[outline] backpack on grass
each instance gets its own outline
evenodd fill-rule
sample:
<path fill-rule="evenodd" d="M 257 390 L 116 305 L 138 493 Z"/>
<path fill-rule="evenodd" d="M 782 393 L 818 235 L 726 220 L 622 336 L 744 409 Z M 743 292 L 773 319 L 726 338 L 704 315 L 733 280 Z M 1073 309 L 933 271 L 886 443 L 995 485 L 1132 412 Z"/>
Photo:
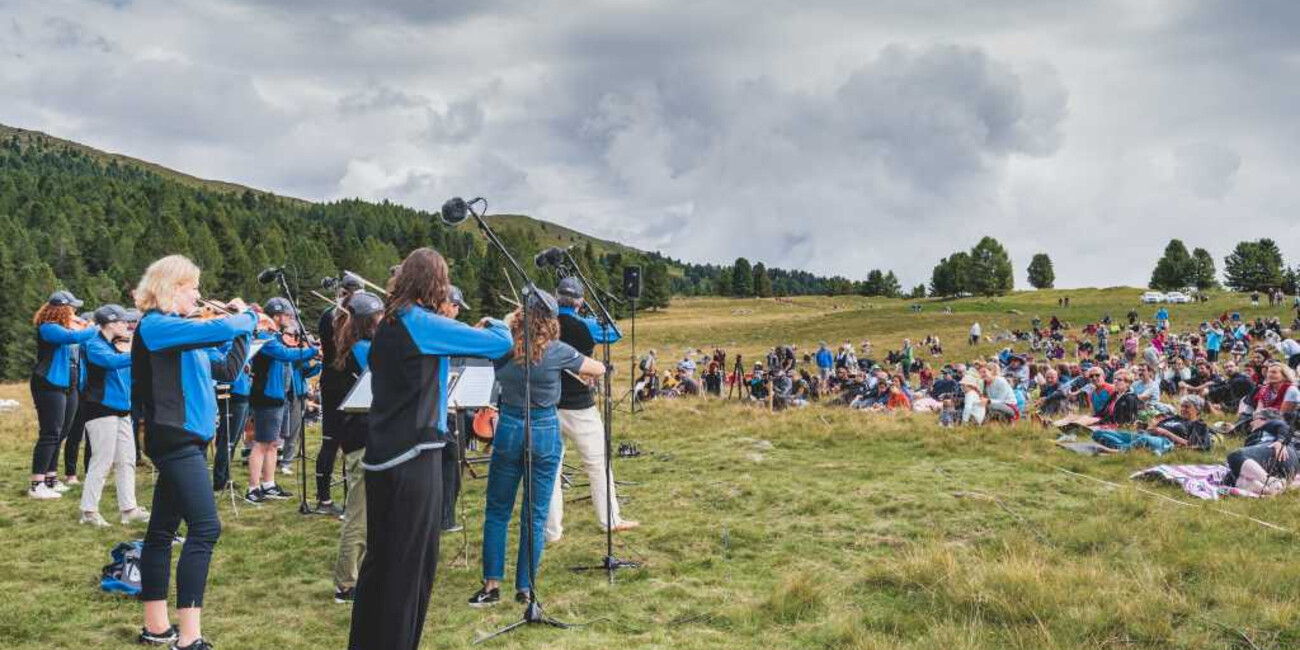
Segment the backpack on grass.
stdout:
<path fill-rule="evenodd" d="M 118 543 L 110 553 L 112 562 L 103 567 L 100 587 L 104 592 L 124 594 L 130 596 L 136 596 L 141 592 L 140 557 L 142 549 L 142 542 L 138 541 Z"/>

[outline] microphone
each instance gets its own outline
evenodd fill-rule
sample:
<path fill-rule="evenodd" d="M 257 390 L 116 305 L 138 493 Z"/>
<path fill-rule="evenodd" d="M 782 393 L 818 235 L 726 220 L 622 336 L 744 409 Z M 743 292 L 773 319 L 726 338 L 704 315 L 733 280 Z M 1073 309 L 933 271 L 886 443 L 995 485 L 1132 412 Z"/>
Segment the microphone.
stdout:
<path fill-rule="evenodd" d="M 469 217 L 470 211 L 470 206 L 476 203 L 482 202 L 487 203 L 481 197 L 473 199 L 467 202 L 462 197 L 453 197 L 443 204 L 440 214 L 440 218 L 445 224 L 454 226 L 464 221 Z"/>
<path fill-rule="evenodd" d="M 283 267 L 271 267 L 260 272 L 257 279 L 260 284 L 269 284 L 275 281 L 283 272 Z"/>
<path fill-rule="evenodd" d="M 559 266 L 563 264 L 566 255 L 574 246 L 565 248 L 553 247 L 545 249 L 537 254 L 534 259 L 535 265 L 539 268 L 546 268 L 552 266 Z"/>

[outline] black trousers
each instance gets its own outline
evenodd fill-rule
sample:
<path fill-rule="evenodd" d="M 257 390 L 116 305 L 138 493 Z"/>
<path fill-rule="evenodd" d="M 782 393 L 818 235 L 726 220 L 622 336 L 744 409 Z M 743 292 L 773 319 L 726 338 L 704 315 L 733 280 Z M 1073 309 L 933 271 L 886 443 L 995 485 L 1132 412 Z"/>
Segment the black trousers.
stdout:
<path fill-rule="evenodd" d="M 461 454 L 459 432 L 462 428 L 458 425 L 454 436 L 442 451 L 442 507 L 439 527 L 442 531 L 452 528 L 456 523 L 456 515 L 455 511 L 461 485 L 461 472 L 459 467 Z"/>
<path fill-rule="evenodd" d="M 365 471 L 367 548 L 356 586 L 348 649 L 353 650 L 416 650 L 419 645 L 438 562 L 442 503 L 442 450 L 427 450 L 410 460 L 385 471 Z"/>
<path fill-rule="evenodd" d="M 75 415 L 76 394 L 66 389 L 53 388 L 33 378 L 30 386 L 32 397 L 38 416 L 39 435 L 33 451 L 32 475 L 57 473 L 58 451 L 61 437 L 64 431 L 70 429 Z"/>
<path fill-rule="evenodd" d="M 79 451 L 84 450 L 83 461 L 83 467 L 89 469 L 90 453 L 91 453 L 89 439 L 85 437 L 85 412 L 79 403 L 70 428 L 66 434 L 66 439 L 64 445 L 64 476 L 77 476 L 77 459 Z M 81 445 L 84 440 L 84 449 Z"/>
<path fill-rule="evenodd" d="M 62 444 L 70 435 L 76 425 L 80 399 L 79 390 L 74 378 L 66 394 L 66 399 L 64 413 L 64 420 L 59 433 L 58 444 Z M 58 449 L 56 445 L 54 456 L 50 458 L 46 471 L 47 474 L 58 474 Z M 77 377 L 74 373 L 73 378 Z"/>
<path fill-rule="evenodd" d="M 342 413 L 335 408 L 322 408 L 321 420 L 322 440 L 320 451 L 317 456 L 315 465 L 317 498 L 318 502 L 327 502 L 332 501 L 332 477 L 337 456 L 340 452 L 339 435 L 342 431 L 343 422 Z"/>

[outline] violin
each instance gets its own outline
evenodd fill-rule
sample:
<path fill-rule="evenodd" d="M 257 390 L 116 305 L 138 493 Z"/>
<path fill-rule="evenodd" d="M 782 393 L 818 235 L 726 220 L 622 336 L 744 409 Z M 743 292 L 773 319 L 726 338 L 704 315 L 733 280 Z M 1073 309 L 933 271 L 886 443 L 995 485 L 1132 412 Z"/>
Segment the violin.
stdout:
<path fill-rule="evenodd" d="M 132 342 L 132 337 L 128 335 L 128 336 L 115 337 L 112 341 L 112 345 L 118 352 L 123 353 L 129 352 L 131 350 Z"/>

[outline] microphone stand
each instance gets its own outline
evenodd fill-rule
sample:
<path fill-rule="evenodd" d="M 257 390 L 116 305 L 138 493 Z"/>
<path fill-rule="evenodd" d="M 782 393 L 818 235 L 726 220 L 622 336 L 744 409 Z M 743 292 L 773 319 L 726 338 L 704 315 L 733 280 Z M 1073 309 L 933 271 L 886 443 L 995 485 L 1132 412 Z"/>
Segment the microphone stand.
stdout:
<path fill-rule="evenodd" d="M 290 433 L 297 438 L 298 445 L 300 484 L 300 502 L 298 510 L 300 514 L 305 515 L 315 514 L 315 510 L 309 506 L 307 498 L 307 478 L 305 429 L 306 401 L 305 396 L 294 396 L 300 399 L 301 406 L 297 407 L 299 411 L 299 423 L 296 431 Z M 290 305 L 292 314 L 298 330 L 300 343 L 305 342 L 307 333 L 301 320 L 298 305 L 288 285 L 284 271 L 280 269 L 277 273 L 277 279 Z"/>
<path fill-rule="evenodd" d="M 599 565 L 570 567 L 570 570 L 580 572 L 584 571 L 605 570 L 609 584 L 613 585 L 616 570 L 626 568 L 639 568 L 639 563 L 618 559 L 613 552 L 613 537 L 614 519 L 613 515 L 612 440 L 612 419 L 613 411 L 612 386 L 610 329 L 613 323 L 613 319 L 595 287 L 589 282 L 567 249 L 565 255 L 572 270 L 593 300 L 602 331 L 602 360 L 607 369 L 602 381 L 602 409 L 604 437 L 605 470 L 604 474 L 605 486 L 605 513 L 606 553 Z"/>
<path fill-rule="evenodd" d="M 476 645 L 528 625 L 544 625 L 568 630 L 571 625 L 548 616 L 544 611 L 538 596 L 536 557 L 533 551 L 532 485 L 534 468 L 533 463 L 531 403 L 532 350 L 530 310 L 527 305 L 528 297 L 538 289 L 524 269 L 478 212 L 473 209 L 473 204 L 482 201 L 486 207 L 486 201 L 480 198 L 470 202 L 467 209 L 487 239 L 503 256 L 511 267 L 521 278 L 524 285 L 524 292 L 521 296 L 524 340 L 523 372 L 524 376 L 524 491 L 521 515 L 524 524 L 520 539 L 520 544 L 527 556 L 530 587 L 528 602 L 520 620 L 474 641 Z M 542 495 L 549 500 L 551 495 Z"/>

